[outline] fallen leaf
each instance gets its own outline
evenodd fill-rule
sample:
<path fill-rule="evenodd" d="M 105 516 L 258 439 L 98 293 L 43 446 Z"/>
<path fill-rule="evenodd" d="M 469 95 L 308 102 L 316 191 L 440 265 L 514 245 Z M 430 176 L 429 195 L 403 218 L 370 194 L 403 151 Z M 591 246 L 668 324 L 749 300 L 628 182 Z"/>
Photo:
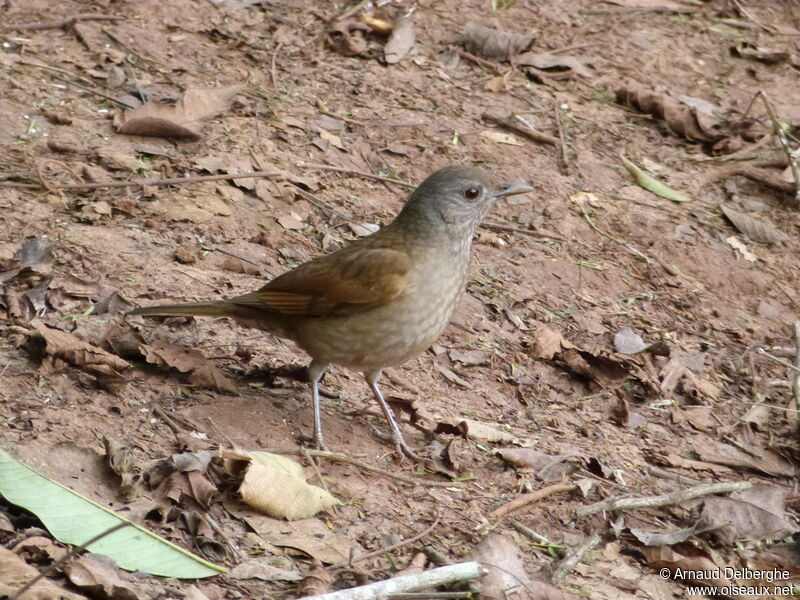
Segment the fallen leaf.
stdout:
<path fill-rule="evenodd" d="M 643 351 L 648 347 L 639 334 L 629 327 L 626 326 L 621 328 L 615 335 L 614 342 L 615 352 L 633 355 Z"/>
<path fill-rule="evenodd" d="M 117 127 L 117 132 L 121 134 L 158 137 L 196 141 L 201 137 L 197 129 L 202 121 L 212 118 L 226 111 L 237 93 L 241 90 L 241 85 L 215 88 L 187 88 L 182 99 L 172 106 L 151 101 L 124 113 Z"/>
<path fill-rule="evenodd" d="M 790 239 L 788 235 L 778 229 L 765 218 L 756 218 L 732 209 L 724 205 L 719 208 L 723 213 L 734 226 L 742 233 L 754 241 L 762 243 L 771 243 L 788 241 Z"/>
<path fill-rule="evenodd" d="M 254 558 L 245 561 L 239 564 L 230 571 L 226 576 L 235 579 L 256 579 L 264 581 L 285 581 L 294 582 L 303 580 L 303 575 L 298 567 L 292 563 L 287 559 L 282 560 L 283 566 L 275 566 L 274 562 L 278 559 L 274 557 Z"/>
<path fill-rule="evenodd" d="M 764 540 L 775 540 L 790 536 L 800 530 L 786 512 L 785 501 L 790 490 L 779 486 L 767 484 L 758 484 L 747 490 L 733 493 L 728 497 L 716 496 L 703 499 L 699 520 L 696 527 L 698 533 L 709 532 L 719 544 L 732 545 L 739 541 L 750 540 L 754 542 Z"/>
<path fill-rule="evenodd" d="M 118 569 L 110 564 L 112 561 L 105 556 L 89 554 L 82 556 L 76 560 L 65 565 L 64 570 L 71 582 L 92 597 L 108 600 L 138 600 L 143 597 L 139 591 L 129 583 L 123 581 L 118 574 Z"/>
<path fill-rule="evenodd" d="M 512 442 L 516 440 L 515 436 L 499 427 L 495 424 L 491 425 L 468 419 L 453 417 L 439 418 L 436 433 L 446 433 L 463 435 L 479 441 L 490 442 Z"/>
<path fill-rule="evenodd" d="M 13 597 L 20 588 L 36 578 L 36 582 L 24 595 L 24 600 L 85 600 L 85 596 L 76 594 L 63 589 L 46 578 L 38 578 L 40 573 L 37 569 L 29 565 L 12 551 L 0 545 L 0 572 L 2 576 L 0 583 L 0 597 Z"/>
<path fill-rule="evenodd" d="M 410 11 L 398 17 L 394 24 L 392 33 L 384 47 L 384 56 L 387 64 L 396 64 L 405 57 L 412 48 L 415 42 L 415 31 L 413 19 L 413 12 Z"/>
<path fill-rule="evenodd" d="M 131 367 L 129 363 L 121 358 L 107 352 L 96 346 L 83 341 L 68 333 L 37 323 L 34 331 L 29 338 L 29 351 L 41 358 L 43 368 L 49 372 L 58 368 L 58 361 L 63 361 L 94 376 L 102 387 L 114 393 L 127 383 L 127 377 L 121 372 Z"/>
<path fill-rule="evenodd" d="M 790 52 L 786 51 L 763 47 L 751 42 L 743 41 L 731 48 L 732 53 L 744 58 L 751 58 L 766 63 L 771 64 L 783 62 L 787 61 L 790 57 Z"/>
<path fill-rule="evenodd" d="M 746 451 L 731 445 L 722 443 L 715 443 L 699 442 L 694 445 L 694 452 L 704 461 L 734 467 L 743 467 L 775 476 L 794 477 L 796 473 L 796 469 L 792 463 L 773 451 L 759 447 L 749 446 Z"/>
<path fill-rule="evenodd" d="M 488 27 L 469 21 L 460 32 L 460 40 L 469 52 L 490 60 L 503 61 L 508 61 L 515 55 L 528 48 L 533 40 L 533 36 L 524 35 Z"/>
<path fill-rule="evenodd" d="M 197 350 L 182 347 L 163 340 L 157 340 L 149 344 L 141 345 L 140 351 L 148 363 L 172 367 L 183 373 L 188 373 L 190 383 L 228 393 L 236 393 L 236 386 L 227 378 Z"/>
<path fill-rule="evenodd" d="M 559 481 L 578 470 L 580 458 L 577 453 L 554 455 L 546 454 L 532 448 L 505 448 L 497 451 L 498 456 L 517 467 L 532 469 L 536 475 L 545 483 Z"/>
<path fill-rule="evenodd" d="M 724 240 L 733 248 L 739 252 L 744 259 L 750 262 L 754 263 L 758 261 L 757 256 L 750 251 L 747 247 L 740 239 L 735 236 L 730 236 Z"/>
<path fill-rule="evenodd" d="M 583 59 L 567 55 L 561 54 L 526 52 L 517 56 L 513 60 L 514 64 L 525 66 L 531 66 L 544 71 L 559 71 L 563 72 L 567 71 L 587 79 L 591 78 L 593 75 L 592 71 L 587 67 Z"/>
<path fill-rule="evenodd" d="M 523 143 L 511 134 L 493 130 L 485 130 L 480 133 L 484 137 L 495 142 L 516 146 L 523 146 Z"/>
<path fill-rule="evenodd" d="M 290 459 L 282 456 L 263 452 L 253 452 L 249 454 L 253 459 L 246 471 L 239 492 L 244 502 L 254 508 L 272 517 L 293 520 L 309 518 L 340 503 L 324 489 L 308 484 L 301 466 Z"/>
<path fill-rule="evenodd" d="M 608 2 L 620 6 L 632 8 L 657 9 L 667 11 L 688 13 L 697 11 L 697 6 L 692 6 L 671 0 L 605 0 Z"/>

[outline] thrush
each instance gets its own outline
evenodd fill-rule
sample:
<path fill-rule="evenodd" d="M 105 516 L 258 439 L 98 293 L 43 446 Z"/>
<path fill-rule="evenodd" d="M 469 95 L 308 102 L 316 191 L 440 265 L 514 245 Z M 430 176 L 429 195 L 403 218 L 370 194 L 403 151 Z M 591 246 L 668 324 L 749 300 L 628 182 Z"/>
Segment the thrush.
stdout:
<path fill-rule="evenodd" d="M 533 190 L 529 185 L 518 183 L 499 185 L 485 171 L 469 166 L 449 166 L 433 173 L 411 193 L 399 215 L 390 223 L 370 236 L 357 239 L 335 252 L 309 261 L 275 278 L 256 291 L 225 300 L 140 307 L 128 315 L 228 317 L 243 326 L 256 328 L 293 341 L 312 358 L 308 370 L 312 394 L 314 426 L 313 439 L 317 447 L 325 449 L 321 421 L 319 382 L 329 365 L 334 364 L 362 372 L 388 423 L 396 452 L 414 459 L 420 458 L 407 443 L 378 383 L 384 368 L 398 366 L 428 349 L 449 323 L 465 285 L 473 234 L 490 207 L 498 199 Z"/>

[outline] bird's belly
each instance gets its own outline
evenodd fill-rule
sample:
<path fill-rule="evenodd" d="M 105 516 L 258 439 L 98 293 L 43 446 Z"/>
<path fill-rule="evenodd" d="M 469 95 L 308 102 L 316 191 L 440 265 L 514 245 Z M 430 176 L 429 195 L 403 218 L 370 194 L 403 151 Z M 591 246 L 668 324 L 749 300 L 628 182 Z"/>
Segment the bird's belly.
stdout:
<path fill-rule="evenodd" d="M 450 285 L 437 285 L 392 301 L 385 305 L 357 314 L 332 318 L 324 318 L 298 323 L 294 338 L 300 347 L 318 361 L 333 363 L 361 371 L 369 371 L 402 364 L 425 350 L 438 338 L 450 320 L 463 288 L 463 275 L 450 273 Z"/>

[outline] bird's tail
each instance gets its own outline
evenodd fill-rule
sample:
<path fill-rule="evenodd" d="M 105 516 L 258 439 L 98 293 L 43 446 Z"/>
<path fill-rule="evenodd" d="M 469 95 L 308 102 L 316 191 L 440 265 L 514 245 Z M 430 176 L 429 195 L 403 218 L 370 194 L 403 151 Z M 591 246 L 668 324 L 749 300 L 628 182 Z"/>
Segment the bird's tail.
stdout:
<path fill-rule="evenodd" d="M 133 310 L 127 313 L 128 315 L 155 316 L 202 316 L 219 317 L 231 315 L 231 305 L 223 301 L 213 301 L 211 302 L 204 302 L 161 305 L 142 307 Z"/>

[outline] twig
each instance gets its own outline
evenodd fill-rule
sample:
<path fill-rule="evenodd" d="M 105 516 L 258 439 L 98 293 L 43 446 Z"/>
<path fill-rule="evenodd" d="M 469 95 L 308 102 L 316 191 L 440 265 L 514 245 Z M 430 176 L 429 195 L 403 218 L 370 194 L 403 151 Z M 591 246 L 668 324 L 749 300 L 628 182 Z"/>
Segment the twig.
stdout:
<path fill-rule="evenodd" d="M 741 482 L 730 482 L 700 485 L 667 494 L 655 496 L 634 498 L 614 498 L 575 509 L 575 517 L 580 518 L 601 512 L 670 506 L 696 498 L 714 494 L 728 493 L 745 490 L 752 487 L 752 483 L 747 481 Z"/>
<path fill-rule="evenodd" d="M 569 493 L 579 489 L 577 485 L 570 483 L 557 483 L 518 497 L 494 510 L 488 516 L 489 519 L 497 519 L 530 504 L 541 500 L 551 495 L 561 493 Z"/>
<path fill-rule="evenodd" d="M 796 373 L 793 382 L 793 392 L 796 410 L 800 410 L 800 321 L 794 322 L 794 331 L 796 343 L 796 353 L 795 364 Z"/>
<path fill-rule="evenodd" d="M 351 566 L 355 563 L 396 550 L 402 547 L 410 545 L 427 536 L 437 527 L 440 521 L 440 515 L 436 514 L 433 523 L 423 531 L 409 538 L 395 544 L 359 555 L 351 558 L 348 561 L 332 565 L 332 569 L 342 568 Z"/>
<path fill-rule="evenodd" d="M 551 546 L 560 545 L 551 541 L 547 538 L 537 533 L 518 521 L 513 519 L 509 519 L 508 523 L 524 535 L 536 543 L 542 545 Z"/>
<path fill-rule="evenodd" d="M 446 592 L 425 592 L 388 594 L 385 600 L 453 600 L 460 599 L 469 600 L 475 597 L 472 591 L 448 591 Z"/>
<path fill-rule="evenodd" d="M 273 88 L 277 89 L 278 83 L 276 68 L 276 63 L 277 55 L 280 50 L 283 44 L 279 42 L 276 47 L 272 54 L 271 61 L 271 79 Z"/>
<path fill-rule="evenodd" d="M 124 521 L 100 533 L 81 545 L 74 547 L 58 560 L 45 568 L 35 577 L 21 588 L 9 596 L 7 600 L 17 600 L 25 592 L 31 588 L 41 579 L 54 572 L 69 559 L 81 552 L 85 551 L 87 547 L 105 537 L 127 526 L 132 525 L 130 521 Z"/>
<path fill-rule="evenodd" d="M 570 170 L 567 147 L 558 105 L 554 105 L 554 113 L 560 141 L 561 160 L 563 171 L 568 174 Z"/>
<path fill-rule="evenodd" d="M 304 190 L 298 185 L 291 182 L 287 182 L 294 187 L 296 192 L 314 206 L 330 215 L 334 215 L 348 223 L 352 222 L 350 218 L 335 209 L 329 207 L 319 200 L 312 194 Z"/>
<path fill-rule="evenodd" d="M 125 181 L 116 181 L 58 185 L 52 187 L 56 190 L 81 190 L 107 188 L 120 188 L 150 185 L 158 186 L 163 185 L 177 185 L 210 181 L 231 180 L 250 178 L 267 178 L 279 175 L 277 171 L 254 171 L 242 173 L 184 177 L 140 179 Z M 9 182 L 0 182 L 0 188 L 35 189 L 41 189 L 45 187 L 42 183 L 36 184 Z"/>
<path fill-rule="evenodd" d="M 770 33 L 776 33 L 776 30 L 774 28 L 763 23 L 754 16 L 737 0 L 733 0 L 734 5 L 736 6 L 741 14 L 750 20 L 764 30 Z"/>
<path fill-rule="evenodd" d="M 796 366 L 768 352 L 763 348 L 757 348 L 755 353 L 765 356 L 778 363 L 800 374 L 800 365 Z"/>
<path fill-rule="evenodd" d="M 535 237 L 541 237 L 555 240 L 565 242 L 565 238 L 559 236 L 543 233 L 537 231 L 503 224 L 491 221 L 483 221 L 481 225 L 482 226 L 488 229 L 492 229 L 500 231 L 512 232 Z"/>
<path fill-rule="evenodd" d="M 701 182 L 701 186 L 710 183 L 738 175 L 777 191 L 792 195 L 796 193 L 795 186 L 792 182 L 786 181 L 772 174 L 769 170 L 752 166 L 735 164 L 718 169 L 703 178 Z"/>
<path fill-rule="evenodd" d="M 362 171 L 330 165 L 312 163 L 298 162 L 296 166 L 314 170 L 318 170 L 335 172 L 353 175 L 365 178 L 392 184 L 408 188 L 413 188 L 414 184 L 402 180 L 385 177 Z"/>
<path fill-rule="evenodd" d="M 471 580 L 482 576 L 485 572 L 478 562 L 465 562 L 437 568 L 410 575 L 402 576 L 354 588 L 347 589 L 325 594 L 305 597 L 299 600 L 377 600 L 386 597 L 391 594 L 409 592 L 436 586 Z"/>
<path fill-rule="evenodd" d="M 366 126 L 365 122 L 343 116 L 330 111 L 320 99 L 317 99 L 316 104 L 317 110 L 321 113 L 346 123 L 358 126 Z"/>
<path fill-rule="evenodd" d="M 460 56 L 474 63 L 489 69 L 494 75 L 503 75 L 503 73 L 496 64 L 463 50 L 459 48 L 455 48 L 456 53 Z"/>
<path fill-rule="evenodd" d="M 590 552 L 600 543 L 602 539 L 600 535 L 594 534 L 587 540 L 573 549 L 560 561 L 555 565 L 551 577 L 552 584 L 556 584 L 570 571 L 579 563 L 584 556 Z"/>
<path fill-rule="evenodd" d="M 391 472 L 347 456 L 342 454 L 320 450 L 307 449 L 309 455 L 337 462 L 341 462 L 353 465 L 378 474 L 388 478 L 393 479 L 414 485 L 418 485 L 432 487 L 443 487 L 447 488 L 460 487 L 457 482 L 451 482 L 429 481 L 400 474 Z M 296 455 L 301 456 L 305 454 L 301 448 L 278 448 L 276 449 L 267 449 L 266 452 L 277 454 Z"/>
<path fill-rule="evenodd" d="M 551 145 L 558 147 L 561 144 L 558 138 L 539 132 L 535 130 L 518 125 L 511 120 L 497 116 L 484 112 L 482 115 L 482 119 L 507 129 L 534 141 Z"/>
<path fill-rule="evenodd" d="M 756 96 L 761 98 L 765 106 L 773 126 L 775 135 L 776 134 L 787 157 L 794 181 L 795 191 L 795 201 L 800 207 L 800 167 L 797 162 L 800 162 L 800 150 L 793 151 L 789 144 L 789 140 L 782 124 L 777 117 L 766 93 L 761 90 L 757 92 Z"/>
<path fill-rule="evenodd" d="M 85 14 L 78 14 L 67 17 L 58 21 L 54 21 L 4 26 L 0 30 L 7 31 L 7 30 L 28 31 L 47 30 L 64 28 L 73 25 L 79 21 L 83 20 L 106 21 L 117 21 L 127 19 L 123 16 L 95 14 L 96 13 L 87 13 Z"/>

